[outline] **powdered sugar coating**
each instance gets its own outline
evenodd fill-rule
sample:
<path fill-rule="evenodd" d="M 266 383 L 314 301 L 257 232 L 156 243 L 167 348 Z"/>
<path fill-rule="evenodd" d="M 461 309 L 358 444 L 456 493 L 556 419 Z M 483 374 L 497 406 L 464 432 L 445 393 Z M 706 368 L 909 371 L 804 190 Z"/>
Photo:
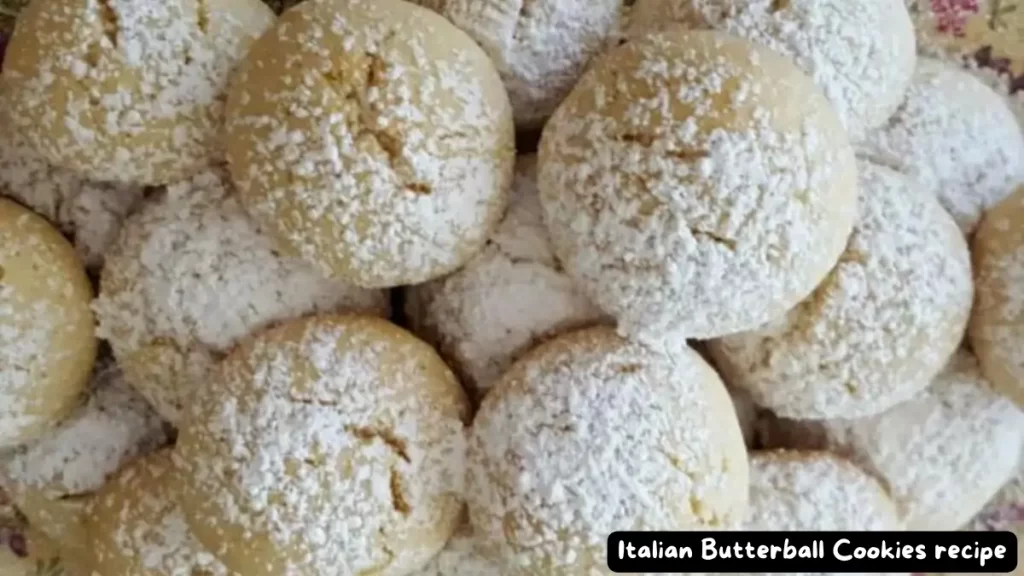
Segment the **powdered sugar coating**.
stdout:
<path fill-rule="evenodd" d="M 892 531 L 904 529 L 895 506 L 880 483 L 850 462 L 838 456 L 823 452 L 770 451 L 752 453 L 750 460 L 750 505 L 744 529 L 755 531 Z"/>
<path fill-rule="evenodd" d="M 411 576 L 503 576 L 506 572 L 505 568 L 499 563 L 487 557 L 480 549 L 479 541 L 473 536 L 471 528 L 467 525 L 463 525 L 450 539 L 443 550 L 436 555 L 426 567 L 413 573 Z"/>
<path fill-rule="evenodd" d="M 708 338 L 750 329 L 777 317 L 804 298 L 827 273 L 841 253 L 855 218 L 856 168 L 853 154 L 838 119 L 822 93 L 787 60 L 746 41 L 712 32 L 696 32 L 685 34 L 657 33 L 616 48 L 593 65 L 545 128 L 539 154 L 540 196 L 556 253 L 584 292 L 619 321 L 620 332 L 650 342 L 670 332 L 687 337 Z"/>
<path fill-rule="evenodd" d="M 36 149 L 50 162 L 98 181 L 113 180 L 135 184 L 163 184 L 187 177 L 221 155 L 219 133 L 223 119 L 223 94 L 230 74 L 254 38 L 270 25 L 274 15 L 260 0 L 213 0 L 198 2 L 187 0 L 40 0 L 23 10 L 7 51 L 0 88 L 16 124 Z"/>
<path fill-rule="evenodd" d="M 53 499 L 88 494 L 98 489 L 125 463 L 168 442 L 168 429 L 146 401 L 123 382 L 120 371 L 111 364 L 97 371 L 87 400 L 70 416 L 43 437 L 4 456 L 0 470 L 4 482 L 15 494 L 24 490 L 38 491 Z"/>
<path fill-rule="evenodd" d="M 755 42 L 790 58 L 821 87 L 839 115 L 852 141 L 860 141 L 868 130 L 882 125 L 898 107 L 913 75 L 916 59 L 916 44 L 914 27 L 906 8 L 899 0 L 709 0 L 638 0 L 632 15 L 631 35 L 681 24 L 693 28 L 718 30 Z"/>
<path fill-rule="evenodd" d="M 8 447 L 34 440 L 74 409 L 87 386 L 97 350 L 90 304 L 92 289 L 83 267 L 70 244 L 41 217 L 10 201 L 0 198 L 0 447 Z"/>
<path fill-rule="evenodd" d="M 166 419 L 179 423 L 183 404 L 191 398 L 195 386 L 206 382 L 210 364 L 248 334 L 284 320 L 319 311 L 352 310 L 387 316 L 389 303 L 386 292 L 356 288 L 344 282 L 325 279 L 304 261 L 281 255 L 270 238 L 244 212 L 223 170 L 213 169 L 169 187 L 125 223 L 120 239 L 111 251 L 102 276 L 100 296 L 95 303 L 101 337 L 108 339 L 131 384 L 141 391 Z"/>
<path fill-rule="evenodd" d="M 755 331 L 729 336 L 711 343 L 709 349 L 728 382 L 749 392 L 756 403 L 786 417 L 799 419 L 848 418 L 877 414 L 921 391 L 944 366 L 961 342 L 974 299 L 969 249 L 954 221 L 931 196 L 902 174 L 870 162 L 860 162 L 860 216 L 848 245 L 838 264 L 812 295 L 784 317 Z"/>
<path fill-rule="evenodd" d="M 417 332 L 427 336 L 462 376 L 463 383 L 479 398 L 486 394 L 513 360 L 541 341 L 554 335 L 600 321 L 604 318 L 603 313 L 579 292 L 572 280 L 562 270 L 552 250 L 541 212 L 536 185 L 536 157 L 519 157 L 508 211 L 483 250 L 459 271 L 441 279 L 407 290 L 407 309 Z"/>
<path fill-rule="evenodd" d="M 967 234 L 972 232 L 985 211 L 1010 194 L 1024 179 L 1024 134 L 1003 98 L 968 72 L 955 65 L 927 58 L 919 58 L 913 80 L 902 105 L 887 124 L 872 132 L 861 145 L 861 153 L 906 173 L 935 195 Z"/>
<path fill-rule="evenodd" d="M 772 432 L 784 435 L 791 445 L 826 448 L 845 455 L 885 483 L 909 530 L 959 530 L 1017 473 L 1019 457 L 1024 446 L 1024 416 L 1010 400 L 998 394 L 981 374 L 976 359 L 968 352 L 962 349 L 928 388 L 913 398 L 879 415 L 855 420 L 830 420 L 818 423 L 778 420 L 771 422 Z"/>
<path fill-rule="evenodd" d="M 284 13 L 276 26 L 254 45 L 229 94 L 227 132 L 230 170 L 248 210 L 293 251 L 325 273 L 365 287 L 390 287 L 424 282 L 456 270 L 481 248 L 503 212 L 514 163 L 513 125 L 510 105 L 496 70 L 481 49 L 467 36 L 434 12 L 399 0 L 313 0 Z"/>
<path fill-rule="evenodd" d="M 539 128 L 572 89 L 590 60 L 602 50 L 614 31 L 621 14 L 621 0 L 445 0 L 441 2 L 429 0 L 415 0 L 422 5 L 433 4 L 445 16 L 476 40 L 496 64 L 509 95 L 518 129 Z"/>
<path fill-rule="evenodd" d="M 376 317 L 322 316 L 290 322 L 244 343 L 222 362 L 213 385 L 181 432 L 175 456 L 184 481 L 177 486 L 187 519 L 199 538 L 232 569 L 248 576 L 353 576 L 372 573 L 388 576 L 407 574 L 425 565 L 444 545 L 457 527 L 462 506 L 465 445 L 464 421 L 469 419 L 469 404 L 456 379 L 431 348 L 398 327 Z"/>
<path fill-rule="evenodd" d="M 3 134 L 0 138 L 0 195 L 9 197 L 25 205 L 46 218 L 71 237 L 78 253 L 88 268 L 97 269 L 102 265 L 104 253 L 115 240 L 123 219 L 138 205 L 143 196 L 143 187 L 101 183 L 84 180 L 72 172 L 55 168 L 30 148 L 30 144 L 6 120 L 0 119 Z"/>
<path fill-rule="evenodd" d="M 1001 392 L 1016 401 L 1017 405 L 1024 409 L 1024 228 L 1024 185 L 1000 203 L 985 216 L 974 239 L 973 246 L 977 297 L 969 332 L 970 341 L 979 358 L 983 372 Z"/>
<path fill-rule="evenodd" d="M 709 365 L 681 341 L 673 341 L 664 353 L 619 338 L 611 328 L 596 327 L 564 335 L 538 347 L 515 364 L 484 400 L 475 418 L 470 442 L 467 495 L 472 526 L 487 550 L 499 551 L 513 573 L 583 575 L 606 572 L 605 547 L 608 533 L 617 530 L 709 529 L 733 526 L 741 520 L 746 504 L 747 467 L 742 435 L 724 386 Z"/>
<path fill-rule="evenodd" d="M 119 473 L 91 502 L 86 511 L 87 528 L 93 539 L 85 560 L 86 566 L 94 574 L 131 574 L 135 576 L 233 576 L 213 555 L 202 548 L 186 524 L 180 508 L 174 500 L 171 484 L 176 480 L 168 451 L 162 451 L 137 461 Z"/>

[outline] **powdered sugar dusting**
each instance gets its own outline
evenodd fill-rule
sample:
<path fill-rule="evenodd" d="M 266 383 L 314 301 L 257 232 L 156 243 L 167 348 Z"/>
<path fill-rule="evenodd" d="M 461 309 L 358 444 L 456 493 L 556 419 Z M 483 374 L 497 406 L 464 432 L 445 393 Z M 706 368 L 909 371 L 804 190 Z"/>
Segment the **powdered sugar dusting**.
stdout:
<path fill-rule="evenodd" d="M 848 461 L 824 452 L 778 452 L 753 452 L 750 461 L 750 507 L 744 529 L 756 531 L 892 531 L 904 529 L 894 506 L 880 483 Z"/>
<path fill-rule="evenodd" d="M 681 23 L 693 27 L 719 30 L 756 42 L 790 58 L 822 88 L 834 106 L 853 142 L 862 139 L 868 130 L 884 123 L 899 105 L 913 73 L 916 59 L 916 45 L 914 28 L 906 8 L 899 0 L 709 0 L 637 0 L 631 33 L 646 32 Z"/>
<path fill-rule="evenodd" d="M 898 172 L 867 162 L 860 162 L 860 216 L 847 248 L 836 267 L 809 298 L 781 319 L 753 332 L 730 336 L 712 343 L 710 350 L 731 384 L 745 388 L 757 403 L 787 417 L 805 419 L 867 416 L 884 410 L 920 392 L 943 367 L 961 342 L 974 298 L 969 250 L 954 222 L 930 195 Z"/>
<path fill-rule="evenodd" d="M 520 128 L 540 127 L 571 90 L 591 58 L 601 51 L 612 34 L 621 15 L 621 0 L 444 0 L 439 11 L 481 44 L 496 64 L 508 91 L 517 123 Z"/>
<path fill-rule="evenodd" d="M 1024 415 L 1009 400 L 995 392 L 981 374 L 976 361 L 969 352 L 961 351 L 924 392 L 880 415 L 856 420 L 832 420 L 822 423 L 820 431 L 810 434 L 796 432 L 800 437 L 821 436 L 829 448 L 843 453 L 882 480 L 898 505 L 909 530 L 955 530 L 961 528 L 1017 471 L 1019 457 L 1024 446 Z M 802 424 L 783 421 L 776 425 L 802 428 Z"/>
<path fill-rule="evenodd" d="M 1013 192 L 1016 186 L 1024 180 L 1024 136 L 1014 116 L 1000 96 L 969 73 L 954 65 L 927 58 L 919 58 L 914 78 L 903 104 L 886 125 L 871 133 L 861 148 L 863 154 L 905 172 L 937 197 L 966 233 L 972 232 L 985 211 Z"/>
<path fill-rule="evenodd" d="M 5 120 L 0 119 L 4 134 L 0 138 L 0 194 L 16 200 L 42 215 L 72 238 L 77 251 L 89 268 L 98 268 L 102 263 L 104 253 L 115 240 L 122 221 L 138 204 L 143 196 L 143 188 L 86 181 L 71 172 L 53 167 L 29 147 L 28 141 Z"/>
<path fill-rule="evenodd" d="M 92 335 L 93 318 L 87 305 L 92 293 L 87 278 L 70 245 L 40 217 L 9 201 L 0 199 L 0 446 L 22 443 L 40 434 L 54 420 L 62 417 L 73 408 L 86 385 L 96 352 L 96 343 Z"/>
<path fill-rule="evenodd" d="M 137 353 L 159 361 L 161 371 L 177 367 L 190 373 L 168 388 L 158 378 L 148 382 L 131 381 L 151 400 L 166 418 L 178 422 L 182 404 L 191 396 L 190 382 L 203 382 L 210 362 L 249 333 L 281 321 L 317 311 L 350 310 L 386 315 L 390 306 L 386 292 L 356 288 L 342 281 L 327 280 L 302 261 L 279 254 L 271 239 L 244 213 L 222 170 L 210 170 L 171 187 L 147 204 L 125 224 L 122 236 L 111 253 L 103 273 L 101 294 L 94 305 L 99 321 L 99 334 L 110 341 L 120 362 Z"/>
<path fill-rule="evenodd" d="M 111 475 L 127 462 L 166 443 L 168 436 L 162 421 L 142 398 L 123 382 L 119 371 L 112 364 L 97 371 L 88 400 L 57 428 L 40 439 L 5 456 L 0 473 L 15 492 L 22 490 L 40 490 L 49 498 L 84 495 L 100 488 Z"/>
<path fill-rule="evenodd" d="M 479 541 L 473 536 L 471 528 L 467 525 L 463 525 L 449 541 L 443 550 L 434 557 L 426 567 L 418 571 L 414 572 L 412 576 L 503 576 L 507 571 L 501 564 L 487 557 L 480 549 Z"/>
<path fill-rule="evenodd" d="M 515 364 L 484 400 L 474 422 L 470 450 L 467 495 L 472 526 L 488 550 L 500 550 L 510 566 L 525 573 L 585 573 L 604 570 L 606 535 L 615 530 L 703 529 L 730 526 L 739 521 L 745 507 L 747 475 L 743 439 L 724 386 L 707 364 L 680 340 L 665 355 L 618 338 L 610 328 L 592 328 L 557 338 L 539 347 Z"/>
<path fill-rule="evenodd" d="M 407 308 L 417 331 L 429 337 L 456 368 L 462 373 L 464 382 L 479 396 L 486 394 L 511 362 L 541 341 L 559 333 L 603 320 L 603 313 L 578 291 L 571 279 L 561 269 L 552 251 L 542 216 L 536 185 L 536 159 L 532 155 L 518 159 L 515 181 L 508 211 L 483 251 L 458 272 L 443 279 L 409 289 L 407 293 Z"/>
<path fill-rule="evenodd" d="M 160 184 L 185 177 L 218 156 L 219 132 L 223 116 L 223 94 L 228 76 L 253 39 L 272 23 L 273 13 L 258 0 L 214 2 L 127 0 L 82 0 L 70 3 L 59 0 L 43 0 L 23 11 L 7 52 L 0 88 L 11 107 L 11 116 L 39 152 L 56 165 L 71 168 L 94 180 L 114 179 L 131 183 Z"/>
<path fill-rule="evenodd" d="M 1024 209 L 1024 187 L 1022 187 L 987 214 L 980 227 L 974 241 L 977 290 L 978 296 L 971 323 L 970 334 L 971 342 L 981 361 L 983 371 L 1001 391 L 1017 401 L 1018 406 L 1024 407 L 1024 313 Z"/>
<path fill-rule="evenodd" d="M 249 210 L 295 252 L 324 272 L 367 287 L 387 287 L 424 282 L 455 270 L 480 249 L 502 214 L 514 163 L 513 125 L 509 103 L 493 65 L 470 38 L 432 11 L 397 0 L 318 0 L 303 3 L 283 15 L 277 26 L 254 45 L 228 99 L 228 155 L 233 177 Z"/>
<path fill-rule="evenodd" d="M 465 446 L 463 419 L 468 418 L 468 404 L 456 380 L 428 346 L 383 320 L 367 317 L 326 316 L 288 323 L 240 347 L 222 363 L 217 385 L 183 431 L 178 444 L 187 518 L 199 537 L 233 569 L 249 576 L 328 574 L 408 573 L 422 566 L 439 551 L 455 529 L 460 515 Z"/>
<path fill-rule="evenodd" d="M 776 317 L 805 297 L 838 259 L 855 216 L 855 161 L 839 122 L 824 96 L 790 62 L 742 40 L 710 32 L 658 34 L 628 43 L 594 64 L 546 127 L 541 145 L 539 185 L 547 222 L 555 248 L 570 273 L 595 302 L 618 319 L 621 332 L 651 341 L 670 331 L 689 337 L 707 338 L 750 329 Z"/>
<path fill-rule="evenodd" d="M 91 503 L 86 512 L 88 530 L 94 538 L 87 554 L 93 571 L 99 574 L 158 574 L 162 576 L 227 576 L 231 573 L 197 542 L 185 522 L 180 508 L 174 500 L 170 487 L 174 479 L 169 454 L 165 450 L 138 461 L 121 472 Z"/>

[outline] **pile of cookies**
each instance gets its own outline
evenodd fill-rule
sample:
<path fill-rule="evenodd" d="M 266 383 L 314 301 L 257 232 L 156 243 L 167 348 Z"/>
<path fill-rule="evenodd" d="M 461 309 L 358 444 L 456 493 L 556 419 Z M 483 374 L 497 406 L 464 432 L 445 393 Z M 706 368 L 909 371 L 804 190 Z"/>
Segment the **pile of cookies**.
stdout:
<path fill-rule="evenodd" d="M 11 503 L 1 535 L 17 552 L 0 569 L 24 575 L 60 561 L 67 576 L 606 575 L 604 542 L 616 530 L 958 530 L 1020 472 L 1024 423 L 1024 134 L 1001 96 L 956 66 L 918 56 L 913 26 L 902 0 L 307 0 L 277 14 L 260 0 L 32 0 L 19 15 L 0 74 L 0 480 Z"/>

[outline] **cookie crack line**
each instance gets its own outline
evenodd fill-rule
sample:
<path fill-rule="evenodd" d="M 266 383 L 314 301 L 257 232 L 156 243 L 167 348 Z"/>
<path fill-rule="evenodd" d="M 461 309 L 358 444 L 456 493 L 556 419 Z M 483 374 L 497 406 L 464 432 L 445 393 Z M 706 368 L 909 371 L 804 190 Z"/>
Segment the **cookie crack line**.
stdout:
<path fill-rule="evenodd" d="M 382 112 L 368 99 L 366 92 L 376 90 L 379 95 L 384 93 L 389 66 L 386 60 L 380 56 L 379 51 L 366 51 L 361 54 L 363 61 L 353 75 L 347 75 L 331 70 L 321 73 L 321 78 L 333 94 L 342 101 L 353 106 L 356 110 L 355 114 L 346 115 L 346 125 L 352 134 L 353 140 L 358 141 L 365 137 L 373 140 L 376 145 L 387 159 L 388 166 L 402 189 L 416 195 L 429 195 L 434 191 L 428 183 L 405 177 L 404 172 L 413 172 L 412 168 L 403 156 L 405 144 L 401 136 L 378 126 Z M 378 43 L 381 48 L 397 36 L 397 31 L 389 30 Z"/>
<path fill-rule="evenodd" d="M 374 439 L 379 440 L 387 446 L 394 454 L 407 463 L 412 463 L 408 453 L 408 446 L 406 441 L 399 437 L 389 430 L 379 428 L 352 426 L 346 426 L 345 429 L 348 433 L 352 434 L 365 443 L 372 442 Z"/>
<path fill-rule="evenodd" d="M 103 35 L 109 40 L 114 48 L 118 49 L 118 38 L 120 31 L 119 18 L 111 0 L 98 0 L 98 15 Z"/>

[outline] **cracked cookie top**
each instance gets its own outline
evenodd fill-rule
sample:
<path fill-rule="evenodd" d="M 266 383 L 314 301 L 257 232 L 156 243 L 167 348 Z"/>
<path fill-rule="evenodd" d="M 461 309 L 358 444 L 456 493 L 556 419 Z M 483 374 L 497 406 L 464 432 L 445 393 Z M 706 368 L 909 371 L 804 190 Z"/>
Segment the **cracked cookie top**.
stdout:
<path fill-rule="evenodd" d="M 511 107 L 497 72 L 485 53 L 464 33 L 432 11 L 398 0 L 313 0 L 285 12 L 275 27 L 254 44 L 229 93 L 227 109 L 227 152 L 232 173 L 247 209 L 288 248 L 326 273 L 366 287 L 387 287 L 424 282 L 457 269 L 481 248 L 502 215 L 512 177 L 515 151 Z"/>
<path fill-rule="evenodd" d="M 963 339 L 973 300 L 972 270 L 968 247 L 952 218 L 930 194 L 896 171 L 862 160 L 858 165 L 860 188 L 859 217 L 846 249 L 834 269 L 805 301 L 781 318 L 757 330 L 725 337 L 710 344 L 711 355 L 728 382 L 749 392 L 755 402 L 781 416 L 798 419 L 853 418 L 877 414 L 921 392 L 944 367 Z"/>
<path fill-rule="evenodd" d="M 223 99 L 228 77 L 251 43 L 273 21 L 273 13 L 259 0 L 43 0 L 32 3 L 20 13 L 17 28 L 6 51 L 0 90 L 11 115 L 36 150 L 53 164 L 98 181 L 116 180 L 130 184 L 160 185 L 186 177 L 220 155 L 219 131 L 223 120 Z"/>
<path fill-rule="evenodd" d="M 294 321 L 263 333 L 236 348 L 219 366 L 214 385 L 205 389 L 179 438 L 175 461 L 181 472 L 180 497 L 186 517 L 199 539 L 231 569 L 248 576 L 408 574 L 439 552 L 460 523 L 466 426 L 470 406 L 458 382 L 431 347 L 396 326 L 375 317 L 321 316 Z"/>
<path fill-rule="evenodd" d="M 101 280 L 101 293 L 93 305 L 98 317 L 98 333 L 109 341 L 126 377 L 169 421 L 179 422 L 183 405 L 190 400 L 193 386 L 207 382 L 205 374 L 211 363 L 249 333 L 288 319 L 315 312 L 354 311 L 386 316 L 390 308 L 386 291 L 359 289 L 345 282 L 326 279 L 305 262 L 279 253 L 272 241 L 243 210 L 224 170 L 211 169 L 156 193 L 124 225 L 121 236 L 109 252 Z"/>
<path fill-rule="evenodd" d="M 781 315 L 809 294 L 841 255 L 855 218 L 856 170 L 854 156 L 841 124 L 824 94 L 788 60 L 750 42 L 715 32 L 694 32 L 685 34 L 660 33 L 629 41 L 595 62 L 546 126 L 539 150 L 539 193 L 556 253 L 585 293 L 619 321 L 620 332 L 650 343 L 670 332 L 679 337 L 709 338 L 751 329 Z"/>
<path fill-rule="evenodd" d="M 599 321 L 603 318 L 603 313 L 578 291 L 571 279 L 561 268 L 552 250 L 542 218 L 536 187 L 536 156 L 522 156 L 517 161 L 516 174 L 506 214 L 484 249 L 456 273 L 425 284 L 408 288 L 406 292 L 406 309 L 415 331 L 433 343 L 462 377 L 463 382 L 478 399 L 487 392 L 516 357 L 553 335 Z"/>
<path fill-rule="evenodd" d="M 90 546 L 84 548 L 85 574 L 131 574 L 141 576 L 237 576 L 230 572 L 196 540 L 186 523 L 180 507 L 173 499 L 171 484 L 175 479 L 169 450 L 164 450 L 135 461 L 117 474 L 88 504 L 85 511 L 85 527 L 91 538 Z"/>
<path fill-rule="evenodd" d="M 563 335 L 534 349 L 513 365 L 484 400 L 476 416 L 470 438 L 466 488 L 471 524 L 485 551 L 495 551 L 524 574 L 590 574 L 605 572 L 607 534 L 624 527 L 644 531 L 730 528 L 740 524 L 747 501 L 747 456 L 742 434 L 727 391 L 713 369 L 681 340 L 672 342 L 669 350 L 655 350 L 619 338 L 610 327 L 595 327 Z"/>

